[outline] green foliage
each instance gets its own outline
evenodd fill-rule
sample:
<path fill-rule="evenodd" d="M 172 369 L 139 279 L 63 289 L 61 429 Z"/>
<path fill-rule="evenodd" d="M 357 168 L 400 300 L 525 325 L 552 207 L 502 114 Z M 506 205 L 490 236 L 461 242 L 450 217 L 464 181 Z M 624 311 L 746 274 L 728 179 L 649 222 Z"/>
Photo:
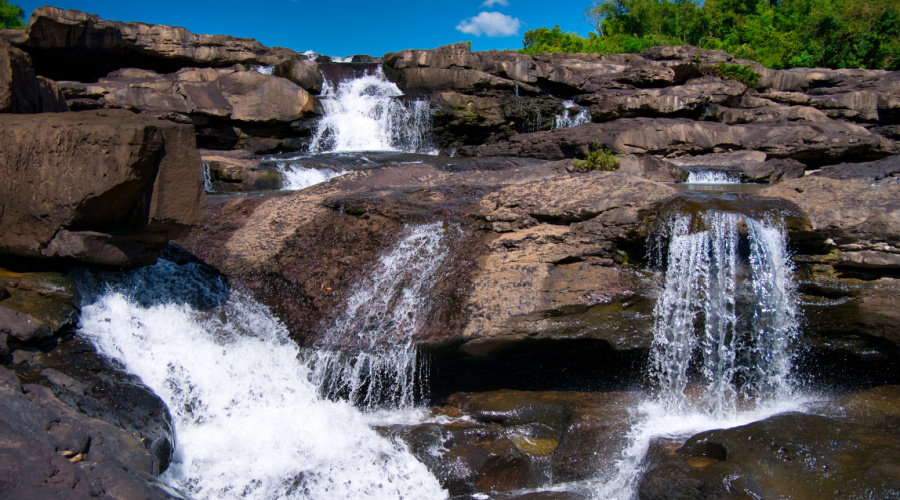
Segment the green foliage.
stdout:
<path fill-rule="evenodd" d="M 711 74 L 724 78 L 736 80 L 749 87 L 755 86 L 759 80 L 759 76 L 750 66 L 734 65 L 721 63 L 707 68 L 707 71 Z"/>
<path fill-rule="evenodd" d="M 595 170 L 604 171 L 614 171 L 618 168 L 620 155 L 616 154 L 611 150 L 605 147 L 599 142 L 594 142 L 585 160 L 575 160 L 572 165 L 580 172 L 587 172 Z"/>
<path fill-rule="evenodd" d="M 12 4 L 8 4 L 6 0 L 0 0 L 0 28 L 24 28 L 24 12 L 18 5 Z"/>
<path fill-rule="evenodd" d="M 584 38 L 574 33 L 564 33 L 558 26 L 552 29 L 544 27 L 525 32 L 523 52 L 531 54 L 546 52 L 597 52 L 604 53 L 637 52 L 655 45 L 695 45 L 705 49 L 725 50 L 739 58 L 752 59 L 770 68 L 807 67 L 900 69 L 900 4 L 895 0 L 678 0 L 599 0 L 585 13 L 597 31 Z"/>

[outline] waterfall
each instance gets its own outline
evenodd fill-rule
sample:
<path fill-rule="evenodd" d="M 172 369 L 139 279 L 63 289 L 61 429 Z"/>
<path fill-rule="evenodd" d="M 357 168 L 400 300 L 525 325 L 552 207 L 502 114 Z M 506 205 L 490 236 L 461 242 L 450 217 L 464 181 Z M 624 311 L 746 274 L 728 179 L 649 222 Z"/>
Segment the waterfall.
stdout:
<path fill-rule="evenodd" d="M 353 287 L 343 312 L 327 328 L 325 342 L 326 346 L 344 346 L 344 351 L 318 351 L 310 358 L 313 380 L 329 398 L 346 397 L 360 406 L 371 410 L 383 405 L 408 407 L 423 399 L 423 384 L 427 376 L 427 366 L 414 345 L 414 336 L 424 324 L 429 310 L 427 293 L 437 278 L 448 253 L 444 227 L 442 221 L 424 225 L 407 227 L 400 241 L 380 258 L 372 272 Z"/>
<path fill-rule="evenodd" d="M 555 124 L 554 128 L 561 128 L 572 127 L 588 123 L 592 120 L 587 109 L 581 108 L 574 103 L 574 101 L 563 101 L 564 108 L 565 108 L 561 114 L 555 116 Z"/>
<path fill-rule="evenodd" d="M 664 285 L 655 308 L 654 339 L 651 351 L 651 375 L 661 399 L 670 410 L 676 413 L 695 406 L 718 416 L 734 413 L 738 399 L 749 401 L 776 400 L 788 397 L 793 389 L 790 374 L 792 362 L 791 344 L 798 331 L 796 291 L 784 231 L 770 224 L 732 213 L 712 211 L 694 215 L 674 215 L 668 232 L 669 242 Z M 741 225 L 747 228 L 746 251 L 742 246 Z M 696 388 L 700 395 L 688 396 Z"/>
<path fill-rule="evenodd" d="M 614 467 L 598 480 L 598 498 L 628 500 L 636 497 L 637 483 L 643 472 L 643 462 L 651 443 L 659 438 L 678 442 L 704 430 L 740 426 L 786 411 L 797 411 L 807 401 L 796 393 L 791 375 L 793 355 L 791 346 L 798 333 L 798 299 L 785 231 L 772 221 L 762 221 L 734 213 L 707 211 L 694 214 L 671 216 L 657 241 L 655 263 L 666 270 L 654 311 L 654 339 L 651 347 L 650 376 L 656 395 L 637 408 L 638 420 L 629 433 L 629 444 Z"/>
<path fill-rule="evenodd" d="M 322 101 L 325 113 L 320 120 L 310 146 L 310 153 L 334 152 L 387 151 L 422 152 L 430 151 L 431 110 L 427 100 L 405 101 L 398 99 L 403 94 L 396 85 L 388 80 L 379 66 L 377 73 L 341 82 L 335 87 L 329 81 L 323 86 Z"/>
<path fill-rule="evenodd" d="M 688 177 L 685 183 L 690 184 L 736 184 L 741 182 L 739 174 L 735 172 L 724 171 L 720 170 L 693 170 L 688 172 Z"/>
<path fill-rule="evenodd" d="M 177 442 L 173 464 L 160 478 L 196 499 L 446 498 L 437 481 L 402 445 L 380 436 L 368 424 L 367 417 L 347 402 L 322 400 L 309 380 L 308 368 L 298 360 L 298 346 L 288 338 L 286 328 L 263 306 L 237 291 L 229 291 L 223 280 L 203 275 L 200 269 L 161 260 L 157 265 L 118 275 L 97 275 L 85 272 L 78 280 L 85 298 L 78 334 L 91 339 L 100 353 L 118 360 L 128 371 L 137 375 L 167 403 L 175 424 Z"/>
<path fill-rule="evenodd" d="M 303 166 L 296 158 L 285 160 L 276 160 L 276 169 L 282 176 L 283 182 L 282 189 L 287 190 L 301 190 L 313 185 L 328 181 L 333 178 L 346 174 L 348 172 L 343 170 L 337 171 L 322 169 L 308 168 Z"/>
<path fill-rule="evenodd" d="M 252 70 L 264 75 L 272 75 L 274 70 L 274 66 L 255 65 L 251 67 Z"/>
<path fill-rule="evenodd" d="M 204 190 L 208 193 L 214 193 L 215 191 L 214 187 L 212 183 L 212 179 L 209 162 L 203 162 L 202 167 L 203 171 L 204 185 Z"/>

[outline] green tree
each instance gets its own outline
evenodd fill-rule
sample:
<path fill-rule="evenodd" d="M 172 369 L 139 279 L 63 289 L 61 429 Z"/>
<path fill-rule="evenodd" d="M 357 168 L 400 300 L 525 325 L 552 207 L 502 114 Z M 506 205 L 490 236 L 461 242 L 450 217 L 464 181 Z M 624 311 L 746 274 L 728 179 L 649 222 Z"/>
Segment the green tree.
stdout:
<path fill-rule="evenodd" d="M 18 5 L 12 4 L 8 4 L 6 0 L 0 0 L 0 28 L 24 28 L 24 12 Z"/>

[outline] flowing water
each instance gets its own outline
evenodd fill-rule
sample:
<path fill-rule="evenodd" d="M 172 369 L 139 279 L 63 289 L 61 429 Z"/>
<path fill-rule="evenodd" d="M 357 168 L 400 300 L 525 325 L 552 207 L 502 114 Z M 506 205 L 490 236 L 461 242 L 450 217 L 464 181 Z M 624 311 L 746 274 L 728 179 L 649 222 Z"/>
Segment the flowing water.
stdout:
<path fill-rule="evenodd" d="M 685 183 L 690 184 L 736 184 L 740 183 L 740 176 L 738 173 L 734 172 L 718 170 L 692 170 L 688 172 L 688 177 Z"/>
<path fill-rule="evenodd" d="M 208 193 L 214 193 L 215 189 L 212 183 L 212 179 L 211 174 L 209 163 L 203 162 L 202 166 L 203 170 L 204 186 L 204 190 Z"/>
<path fill-rule="evenodd" d="M 310 168 L 303 166 L 300 160 L 303 158 L 298 157 L 282 160 L 275 160 L 277 170 L 282 176 L 283 182 L 282 189 L 287 190 L 301 190 L 313 185 L 328 181 L 333 178 L 345 175 L 348 171 Z"/>
<path fill-rule="evenodd" d="M 555 116 L 555 128 L 560 128 L 573 127 L 591 122 L 591 118 L 588 110 L 580 107 L 573 101 L 563 101 L 564 108 L 565 108 L 561 114 Z"/>
<path fill-rule="evenodd" d="M 436 280 L 448 254 L 445 228 L 441 221 L 407 228 L 398 243 L 380 257 L 374 269 L 355 284 L 340 316 L 328 325 L 322 349 L 308 355 L 313 370 L 312 379 L 321 389 L 323 395 L 331 398 L 344 397 L 369 410 L 386 405 L 394 407 L 411 407 L 424 398 L 422 391 L 427 374 L 427 362 L 420 357 L 414 344 L 415 335 L 423 326 L 428 314 L 427 293 Z"/>
<path fill-rule="evenodd" d="M 401 100 L 402 93 L 396 85 L 388 80 L 380 68 L 375 73 L 335 84 L 328 82 L 323 86 L 322 101 L 325 113 L 319 122 L 309 148 L 311 153 L 377 151 L 430 152 L 433 148 L 430 143 L 431 119 L 431 110 L 428 102 L 423 100 L 405 101 Z"/>
<path fill-rule="evenodd" d="M 130 372 L 136 374 L 167 403 L 174 421 L 177 443 L 174 461 L 161 479 L 197 499 L 356 498 L 394 499 L 446 498 L 435 478 L 400 444 L 387 440 L 372 430 L 367 416 L 345 401 L 322 400 L 306 366 L 298 360 L 298 346 L 288 338 L 286 329 L 266 308 L 239 292 L 229 291 L 222 280 L 204 275 L 200 269 L 163 260 L 155 266 L 113 276 L 101 276 L 84 273 L 79 279 L 85 300 L 78 334 L 89 337 L 101 353 L 117 360 Z"/>
<path fill-rule="evenodd" d="M 742 425 L 782 412 L 802 408 L 803 400 L 797 393 L 791 374 L 793 356 L 791 346 L 798 332 L 797 294 L 784 230 L 775 221 L 761 221 L 734 213 L 709 211 L 688 215 L 672 215 L 660 239 L 668 244 L 657 253 L 666 272 L 654 312 L 654 340 L 651 348 L 650 375 L 656 395 L 636 409 L 636 424 L 629 433 L 630 445 L 623 452 L 611 475 L 601 480 L 599 499 L 634 499 L 644 459 L 652 441 L 659 439 L 679 441 L 704 430 Z"/>

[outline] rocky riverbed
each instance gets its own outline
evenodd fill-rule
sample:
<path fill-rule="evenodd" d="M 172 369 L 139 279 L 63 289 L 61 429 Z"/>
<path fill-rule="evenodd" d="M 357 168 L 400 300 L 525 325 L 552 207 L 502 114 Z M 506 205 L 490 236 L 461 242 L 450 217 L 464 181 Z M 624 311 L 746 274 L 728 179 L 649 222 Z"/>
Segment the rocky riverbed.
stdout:
<path fill-rule="evenodd" d="M 8 498 L 78 497 L 163 498 L 190 496 L 160 480 L 178 446 L 169 410 L 159 397 L 77 334 L 82 301 L 76 284 L 87 270 L 139 269 L 159 258 L 197 269 L 226 292 L 239 290 L 268 307 L 302 349 L 320 349 L 360 281 L 412 226 L 440 222 L 447 249 L 410 341 L 431 366 L 423 388 L 430 423 L 381 425 L 378 433 L 406 444 L 453 498 L 591 498 L 612 475 L 650 387 L 648 364 L 663 273 L 653 255 L 668 214 L 715 209 L 783 219 L 795 272 L 801 324 L 793 370 L 810 403 L 803 413 L 783 413 L 733 428 L 651 443 L 635 495 L 642 498 L 893 498 L 899 494 L 900 382 L 900 79 L 897 72 L 817 69 L 771 70 L 717 51 L 661 46 L 635 55 L 553 54 L 529 56 L 510 51 L 470 52 L 466 44 L 356 58 L 346 66 L 240 38 L 191 34 L 182 28 L 108 21 L 81 12 L 38 8 L 25 29 L 0 32 L 0 363 L 0 485 Z M 433 156 L 414 151 L 308 155 L 331 85 L 377 72 L 404 94 L 400 101 L 428 103 Z M 725 172 L 750 184 L 707 191 L 681 183 L 696 170 Z M 300 190 L 286 190 L 285 163 L 339 176 Z M 599 146 L 620 156 L 617 170 L 581 172 L 574 164 Z M 748 65 L 761 76 L 753 86 L 714 75 L 717 64 Z M 583 112 L 589 123 L 558 128 L 556 117 Z"/>

